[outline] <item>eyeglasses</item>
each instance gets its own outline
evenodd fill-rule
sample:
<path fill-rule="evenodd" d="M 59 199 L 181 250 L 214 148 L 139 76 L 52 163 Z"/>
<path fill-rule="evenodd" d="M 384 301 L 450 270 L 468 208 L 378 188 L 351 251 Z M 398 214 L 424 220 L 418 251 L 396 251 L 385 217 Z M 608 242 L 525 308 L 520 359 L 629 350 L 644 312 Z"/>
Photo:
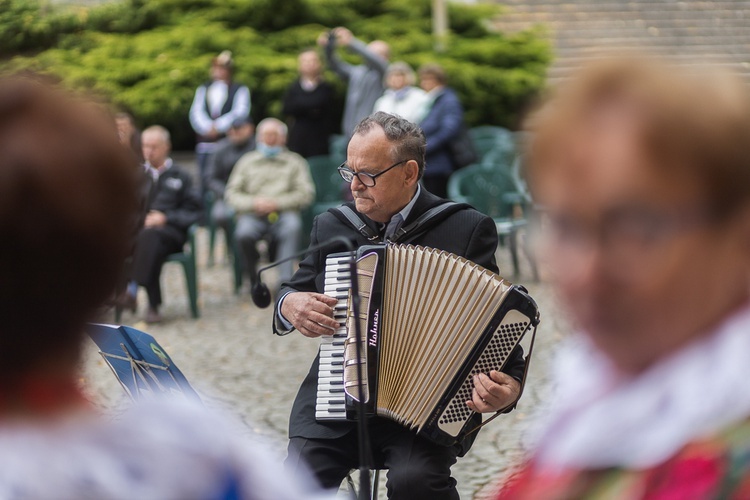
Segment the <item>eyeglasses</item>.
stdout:
<path fill-rule="evenodd" d="M 553 213 L 547 212 L 542 214 L 540 224 L 536 226 L 539 243 L 560 267 L 571 271 L 575 268 L 574 264 L 594 245 L 599 247 L 610 264 L 622 272 L 631 273 L 644 268 L 661 254 L 673 237 L 682 233 L 711 225 L 717 222 L 717 214 L 706 207 L 695 206 L 672 212 L 663 212 L 643 207 L 623 207 L 607 212 L 598 223 L 587 222 L 569 214 Z"/>
<path fill-rule="evenodd" d="M 349 168 L 345 162 L 338 167 L 338 171 L 343 180 L 348 183 L 351 183 L 355 176 L 361 184 L 367 187 L 374 187 L 376 183 L 375 179 L 392 169 L 400 165 L 409 161 L 410 160 L 401 160 L 382 171 L 376 174 L 372 174 L 364 172 L 355 172 Z"/>

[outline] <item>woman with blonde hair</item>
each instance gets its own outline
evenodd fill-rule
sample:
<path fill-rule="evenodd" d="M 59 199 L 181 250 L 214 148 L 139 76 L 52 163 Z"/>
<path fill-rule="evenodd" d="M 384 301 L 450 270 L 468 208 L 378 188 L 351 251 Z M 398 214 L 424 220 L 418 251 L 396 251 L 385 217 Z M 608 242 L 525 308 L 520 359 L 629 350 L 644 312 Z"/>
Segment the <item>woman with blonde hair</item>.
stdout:
<path fill-rule="evenodd" d="M 536 448 L 499 495 L 498 499 L 592 498 L 750 498 L 750 302 L 750 99 L 745 83 L 715 70 L 689 71 L 662 61 L 615 58 L 596 64 L 560 87 L 529 122 L 534 135 L 528 157 L 530 185 L 544 212 L 540 248 L 550 276 L 577 332 L 562 350 L 557 367 L 555 397 L 541 427 Z"/>

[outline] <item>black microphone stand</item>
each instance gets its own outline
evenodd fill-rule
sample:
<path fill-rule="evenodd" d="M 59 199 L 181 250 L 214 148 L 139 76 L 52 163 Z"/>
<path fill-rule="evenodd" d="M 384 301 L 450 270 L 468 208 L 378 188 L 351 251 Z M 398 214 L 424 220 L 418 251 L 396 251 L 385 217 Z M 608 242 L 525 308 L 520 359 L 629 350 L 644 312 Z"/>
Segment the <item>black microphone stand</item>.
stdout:
<path fill-rule="evenodd" d="M 362 336 L 360 320 L 360 301 L 355 254 L 351 249 L 350 273 L 352 284 L 351 288 L 352 296 L 352 310 L 355 320 L 356 351 L 357 363 L 358 390 L 357 407 L 359 444 L 360 478 L 360 487 L 359 496 L 360 500 L 370 500 L 371 496 L 370 487 L 371 452 L 366 419 L 366 409 L 364 399 L 365 390 L 362 371 Z"/>
<path fill-rule="evenodd" d="M 270 305 L 271 297 L 268 288 L 260 279 L 261 272 L 310 252 L 324 248 L 336 242 L 344 244 L 351 255 L 349 271 L 351 281 L 352 313 L 355 319 L 354 326 L 356 342 L 357 372 L 358 382 L 357 386 L 358 394 L 356 407 L 357 411 L 357 422 L 359 446 L 360 482 L 359 500 L 370 500 L 371 496 L 370 487 L 370 472 L 372 464 L 369 435 L 366 418 L 366 409 L 364 399 L 365 390 L 362 371 L 362 335 L 360 321 L 360 300 L 357 273 L 355 248 L 350 240 L 342 236 L 336 236 L 326 241 L 310 247 L 289 257 L 274 262 L 258 270 L 256 280 L 251 292 L 254 303 L 259 307 L 264 308 Z"/>

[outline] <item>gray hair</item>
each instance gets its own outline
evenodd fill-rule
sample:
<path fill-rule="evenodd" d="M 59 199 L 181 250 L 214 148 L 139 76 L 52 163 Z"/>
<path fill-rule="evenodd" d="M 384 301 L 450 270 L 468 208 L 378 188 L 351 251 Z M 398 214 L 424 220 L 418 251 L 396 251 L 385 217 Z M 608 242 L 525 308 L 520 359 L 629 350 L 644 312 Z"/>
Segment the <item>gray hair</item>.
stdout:
<path fill-rule="evenodd" d="M 415 85 L 416 81 L 416 75 L 414 71 L 408 63 L 401 61 L 390 64 L 386 72 L 385 77 L 386 82 L 388 77 L 393 74 L 400 74 L 404 76 L 406 80 L 406 84 L 410 86 Z"/>
<path fill-rule="evenodd" d="M 161 135 L 162 139 L 166 144 L 171 146 L 171 136 L 169 131 L 164 127 L 160 125 L 152 125 L 143 130 L 142 135 L 143 137 L 147 134 L 153 133 L 157 133 Z"/>
<path fill-rule="evenodd" d="M 287 137 L 288 129 L 286 124 L 280 120 L 271 117 L 264 119 L 258 124 L 257 129 L 257 133 L 259 137 L 263 130 L 267 127 L 276 127 L 278 131 L 283 137 Z"/>
<path fill-rule="evenodd" d="M 406 160 L 415 160 L 418 165 L 418 180 L 423 177 L 425 165 L 426 141 L 425 135 L 419 126 L 399 116 L 379 111 L 362 120 L 354 129 L 353 135 L 363 135 L 369 132 L 376 126 L 380 127 L 384 132 L 387 139 L 391 144 L 391 155 L 393 161 Z"/>

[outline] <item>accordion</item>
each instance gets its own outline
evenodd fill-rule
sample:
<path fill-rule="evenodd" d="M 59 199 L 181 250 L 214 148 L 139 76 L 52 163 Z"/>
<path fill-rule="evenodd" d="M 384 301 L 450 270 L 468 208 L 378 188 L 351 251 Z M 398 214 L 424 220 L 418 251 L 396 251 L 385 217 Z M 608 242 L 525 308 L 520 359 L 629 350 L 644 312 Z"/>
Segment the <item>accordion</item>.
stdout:
<path fill-rule="evenodd" d="M 538 310 L 534 301 L 522 287 L 510 284 L 495 274 L 464 258 L 444 251 L 416 246 L 391 244 L 363 246 L 357 250 L 357 282 L 361 302 L 359 318 L 355 317 L 351 307 L 349 267 L 351 253 L 329 254 L 326 264 L 324 293 L 338 299 L 334 314 L 340 326 L 331 337 L 326 337 L 321 340 L 316 417 L 320 421 L 355 419 L 355 405 L 362 397 L 368 413 L 391 419 L 438 443 L 453 444 L 469 431 L 468 424 L 474 413 L 466 404 L 473 392 L 473 375 L 501 369 L 526 332 L 538 324 Z M 360 394 L 357 364 L 362 364 L 364 394 Z M 360 321 L 361 338 L 357 339 L 355 321 Z M 358 341 L 364 358 L 356 357 Z"/>

